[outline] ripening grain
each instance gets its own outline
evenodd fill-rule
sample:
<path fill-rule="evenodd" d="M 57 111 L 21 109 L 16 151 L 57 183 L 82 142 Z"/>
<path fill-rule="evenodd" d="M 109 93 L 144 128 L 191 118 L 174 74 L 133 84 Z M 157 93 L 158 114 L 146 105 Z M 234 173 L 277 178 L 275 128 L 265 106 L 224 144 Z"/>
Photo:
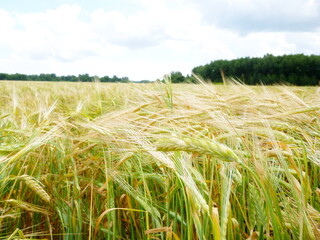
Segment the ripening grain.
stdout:
<path fill-rule="evenodd" d="M 261 86 L 251 87 L 235 83 L 223 87 L 203 83 L 195 85 L 172 85 L 167 78 L 166 83 L 139 84 L 0 82 L 0 239 L 175 239 L 320 239 L 320 118 L 320 91 L 317 87 Z"/>

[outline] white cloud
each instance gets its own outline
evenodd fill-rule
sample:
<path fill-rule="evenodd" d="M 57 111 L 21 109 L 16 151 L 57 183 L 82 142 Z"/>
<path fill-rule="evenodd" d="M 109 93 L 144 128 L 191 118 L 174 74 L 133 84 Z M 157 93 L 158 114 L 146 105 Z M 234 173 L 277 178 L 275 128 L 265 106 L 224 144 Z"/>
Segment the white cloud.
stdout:
<path fill-rule="evenodd" d="M 49 10 L 43 13 L 21 14 L 10 14 L 10 19 L 14 21 L 15 23 L 7 33 L 7 37 L 2 43 L 10 48 L 11 48 L 13 55 L 23 57 L 23 56 L 38 60 L 43 60 L 51 58 L 58 59 L 62 61 L 71 61 L 80 57 L 94 54 L 95 49 L 91 47 L 90 40 L 92 35 L 88 24 L 79 20 L 80 7 L 72 5 L 65 5 L 53 10 Z"/>
<path fill-rule="evenodd" d="M 128 16 L 123 15 L 121 12 L 115 11 L 109 12 L 105 12 L 102 10 L 96 10 L 92 15 L 92 26 L 95 31 L 98 35 L 100 39 L 100 41 L 110 43 L 127 47 L 135 49 L 136 48 L 142 48 L 157 45 L 166 38 L 163 32 L 162 26 L 158 24 L 151 19 L 143 13 L 138 15 Z"/>
<path fill-rule="evenodd" d="M 118 11 L 105 12 L 104 10 L 100 9 L 92 13 L 92 24 L 95 29 L 103 39 L 114 44 L 120 45 L 135 49 L 155 46 L 163 43 L 164 41 L 172 39 L 183 39 L 188 37 L 191 26 L 191 28 L 200 23 L 201 19 L 199 13 L 191 8 L 184 7 L 180 7 L 177 9 L 173 9 L 167 6 L 165 1 L 158 0 L 152 1 L 147 1 L 141 0 L 141 10 L 131 15 L 127 16 Z"/>
<path fill-rule="evenodd" d="M 12 30 L 15 24 L 15 22 L 14 18 L 12 18 L 8 12 L 2 9 L 0 9 L 0 23 L 1 21 L 0 27 L 0 31 L 3 33 L 5 33 L 9 34 Z"/>

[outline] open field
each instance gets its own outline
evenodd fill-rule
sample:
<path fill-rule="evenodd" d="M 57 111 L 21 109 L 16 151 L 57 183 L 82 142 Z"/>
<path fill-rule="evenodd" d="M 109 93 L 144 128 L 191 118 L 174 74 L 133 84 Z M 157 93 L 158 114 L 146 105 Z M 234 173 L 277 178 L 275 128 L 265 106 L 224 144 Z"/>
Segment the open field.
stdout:
<path fill-rule="evenodd" d="M 145 84 L 57 83 L 12 82 L 0 82 L 0 239 L 234 239 L 320 239 L 320 90 L 315 87 L 252 87 L 236 84 L 225 86 L 201 84 L 193 85 Z"/>

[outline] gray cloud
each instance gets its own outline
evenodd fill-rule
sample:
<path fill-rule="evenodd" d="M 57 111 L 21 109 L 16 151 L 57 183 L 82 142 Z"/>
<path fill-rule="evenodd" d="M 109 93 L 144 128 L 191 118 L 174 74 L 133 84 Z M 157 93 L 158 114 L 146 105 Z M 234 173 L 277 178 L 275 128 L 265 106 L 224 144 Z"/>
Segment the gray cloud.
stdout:
<path fill-rule="evenodd" d="M 240 33 L 247 33 L 261 31 L 273 31 L 304 32 L 313 31 L 320 28 L 320 1 L 312 0 L 284 0 L 280 1 L 276 0 L 271 0 L 267 1 L 263 0 L 232 0 L 220 1 L 216 0 L 212 1 L 208 0 L 189 0 L 194 2 L 194 3 L 204 15 L 205 22 L 209 24 L 214 24 L 220 27 L 234 30 Z"/>

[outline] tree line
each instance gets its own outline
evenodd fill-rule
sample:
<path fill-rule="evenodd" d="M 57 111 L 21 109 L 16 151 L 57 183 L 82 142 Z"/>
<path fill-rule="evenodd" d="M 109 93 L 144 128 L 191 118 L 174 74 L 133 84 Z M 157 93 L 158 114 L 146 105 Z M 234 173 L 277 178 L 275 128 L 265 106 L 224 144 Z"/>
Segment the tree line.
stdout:
<path fill-rule="evenodd" d="M 111 77 L 107 76 L 101 77 L 95 76 L 91 76 L 88 74 L 79 74 L 78 76 L 72 75 L 62 76 L 58 76 L 55 74 L 47 74 L 31 75 L 15 73 L 15 74 L 0 73 L 0 80 L 8 80 L 29 81 L 55 81 L 60 82 L 58 81 L 69 82 L 93 82 L 97 81 L 102 82 L 121 82 L 125 83 L 130 81 L 128 77 L 119 77 L 115 76 Z"/>
<path fill-rule="evenodd" d="M 248 57 L 231 60 L 217 60 L 205 65 L 198 66 L 192 69 L 192 73 L 200 77 L 206 81 L 217 83 L 223 82 L 225 78 L 231 77 L 241 81 L 246 84 L 251 85 L 261 84 L 270 85 L 280 83 L 286 83 L 299 86 L 310 85 L 319 85 L 320 79 L 320 55 L 311 55 L 309 56 L 302 54 L 275 56 L 267 54 L 261 58 L 255 57 Z M 29 75 L 16 73 L 12 74 L 0 73 L 0 80 L 40 81 L 59 81 L 82 82 L 92 82 L 96 81 L 103 82 L 121 82 L 125 83 L 130 81 L 128 77 L 107 76 L 101 77 L 85 74 L 61 76 L 54 74 L 49 74 Z M 171 78 L 172 83 L 190 83 L 197 82 L 195 78 L 191 75 L 184 76 L 180 71 L 174 71 L 169 74 Z M 136 83 L 149 83 L 154 81 L 147 80 L 143 80 Z"/>
<path fill-rule="evenodd" d="M 309 56 L 302 54 L 275 56 L 268 54 L 261 58 L 252 58 L 248 57 L 231 60 L 218 60 L 202 66 L 195 67 L 192 72 L 197 75 L 208 81 L 217 83 L 222 82 L 224 77 L 232 77 L 250 85 L 261 84 L 270 85 L 280 83 L 286 83 L 299 86 L 310 85 L 319 85 L 320 77 L 320 55 L 311 55 Z"/>

